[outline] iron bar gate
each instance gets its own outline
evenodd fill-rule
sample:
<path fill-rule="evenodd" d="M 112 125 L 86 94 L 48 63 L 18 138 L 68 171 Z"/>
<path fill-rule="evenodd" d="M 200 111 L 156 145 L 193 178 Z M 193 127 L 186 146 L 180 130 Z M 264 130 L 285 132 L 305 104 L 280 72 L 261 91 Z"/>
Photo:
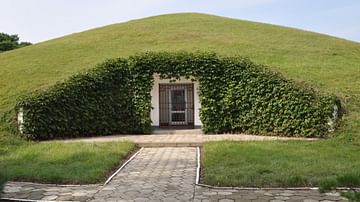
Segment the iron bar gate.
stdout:
<path fill-rule="evenodd" d="M 177 127 L 194 128 L 194 84 L 159 84 L 159 99 L 160 127 Z"/>

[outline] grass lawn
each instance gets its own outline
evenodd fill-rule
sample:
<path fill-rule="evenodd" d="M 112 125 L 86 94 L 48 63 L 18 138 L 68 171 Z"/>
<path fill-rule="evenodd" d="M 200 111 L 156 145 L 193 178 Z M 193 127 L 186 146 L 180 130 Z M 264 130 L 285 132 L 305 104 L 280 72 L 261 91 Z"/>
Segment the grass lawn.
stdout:
<path fill-rule="evenodd" d="M 342 176 L 350 176 L 360 183 L 360 147 L 352 144 L 339 144 L 335 141 L 327 140 L 326 141 L 308 142 L 293 141 L 283 142 L 276 141 L 266 142 L 233 142 L 229 141 L 217 142 L 208 142 L 203 148 L 202 162 L 204 170 L 204 183 L 219 186 L 271 187 L 317 186 L 319 186 L 320 182 L 332 180 Z M 339 183 L 338 186 L 343 186 L 348 185 Z"/>
<path fill-rule="evenodd" d="M 135 149 L 135 144 L 128 142 L 91 143 L 62 143 L 58 142 L 42 143 L 35 143 L 18 140 L 16 143 L 2 142 L 0 152 L 0 184 L 5 182 L 5 180 L 13 180 L 39 182 L 54 183 L 79 184 L 96 183 L 102 183 L 116 167 L 120 165 L 122 160 L 132 151 Z"/>

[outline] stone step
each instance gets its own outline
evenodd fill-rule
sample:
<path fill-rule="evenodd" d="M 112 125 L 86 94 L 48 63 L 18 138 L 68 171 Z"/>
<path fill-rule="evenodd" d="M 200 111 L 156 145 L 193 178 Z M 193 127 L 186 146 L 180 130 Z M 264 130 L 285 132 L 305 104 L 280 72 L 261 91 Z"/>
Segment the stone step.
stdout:
<path fill-rule="evenodd" d="M 152 134 L 156 134 L 169 135 L 177 135 L 189 134 L 196 135 L 203 134 L 202 130 L 197 128 L 195 129 L 161 129 L 157 128 L 159 129 L 154 129 L 152 132 Z"/>
<path fill-rule="evenodd" d="M 203 142 L 138 142 L 137 144 L 141 147 L 175 147 L 198 147 L 203 145 Z"/>

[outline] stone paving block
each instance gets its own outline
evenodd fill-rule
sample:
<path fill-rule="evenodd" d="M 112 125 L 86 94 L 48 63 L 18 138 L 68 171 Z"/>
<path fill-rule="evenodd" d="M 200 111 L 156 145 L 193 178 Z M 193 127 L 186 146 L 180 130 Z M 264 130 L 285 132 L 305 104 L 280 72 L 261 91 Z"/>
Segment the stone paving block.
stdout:
<path fill-rule="evenodd" d="M 311 199 L 304 199 L 304 202 L 319 202 L 319 200 Z"/>
<path fill-rule="evenodd" d="M 120 200 L 125 199 L 129 200 L 144 197 L 144 194 L 148 194 L 147 200 L 163 199 L 163 201 L 176 201 L 180 200 L 185 201 L 190 201 L 194 197 L 187 192 L 193 192 L 196 172 L 196 148 L 170 148 L 144 148 L 118 175 L 114 177 L 112 181 L 94 196 L 95 199 L 102 197 L 104 190 L 106 190 L 108 185 L 114 188 L 116 192 L 122 192 L 116 197 Z M 183 196 L 188 196 L 187 198 Z"/>
<path fill-rule="evenodd" d="M 234 200 L 232 199 L 220 199 L 219 202 L 234 202 Z"/>

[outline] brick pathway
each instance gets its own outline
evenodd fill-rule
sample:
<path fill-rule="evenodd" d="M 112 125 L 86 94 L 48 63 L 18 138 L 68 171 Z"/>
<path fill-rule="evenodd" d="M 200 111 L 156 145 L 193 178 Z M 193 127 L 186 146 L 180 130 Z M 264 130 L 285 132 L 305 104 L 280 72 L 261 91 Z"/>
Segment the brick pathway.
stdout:
<path fill-rule="evenodd" d="M 217 189 L 195 186 L 196 166 L 196 148 L 188 147 L 183 148 L 177 147 L 165 147 L 163 148 L 145 148 L 121 171 L 106 185 L 62 186 L 35 184 L 31 183 L 11 182 L 6 185 L 2 197 L 7 198 L 12 198 L 38 200 L 77 201 L 184 201 L 218 201 L 222 202 L 233 201 L 270 201 L 274 202 L 287 201 L 315 202 L 318 201 L 347 201 L 336 192 L 321 194 L 316 190 L 305 190 L 301 191 L 283 190 L 245 190 L 223 189 Z"/>
<path fill-rule="evenodd" d="M 321 202 L 344 201 L 348 201 L 347 199 L 340 197 L 340 194 L 336 192 L 325 193 L 321 194 L 318 190 L 274 190 L 245 190 L 223 189 L 218 189 L 208 188 L 196 186 L 195 197 L 194 202 L 206 202 L 210 201 L 229 202 L 251 202 L 249 201 L 258 202 L 307 202 Z"/>
<path fill-rule="evenodd" d="M 196 148 L 145 148 L 120 173 L 106 186 L 94 196 L 94 201 L 132 200 L 137 201 L 192 201 L 194 190 L 194 181 L 196 173 Z"/>
<path fill-rule="evenodd" d="M 102 185 L 100 185 L 66 186 L 33 183 L 23 182 L 8 182 L 4 188 L 3 192 L 5 192 L 0 196 L 3 198 L 24 199 L 33 200 L 37 200 L 54 201 L 52 200 L 61 201 L 86 201 L 92 198 L 95 193 L 98 192 Z"/>

